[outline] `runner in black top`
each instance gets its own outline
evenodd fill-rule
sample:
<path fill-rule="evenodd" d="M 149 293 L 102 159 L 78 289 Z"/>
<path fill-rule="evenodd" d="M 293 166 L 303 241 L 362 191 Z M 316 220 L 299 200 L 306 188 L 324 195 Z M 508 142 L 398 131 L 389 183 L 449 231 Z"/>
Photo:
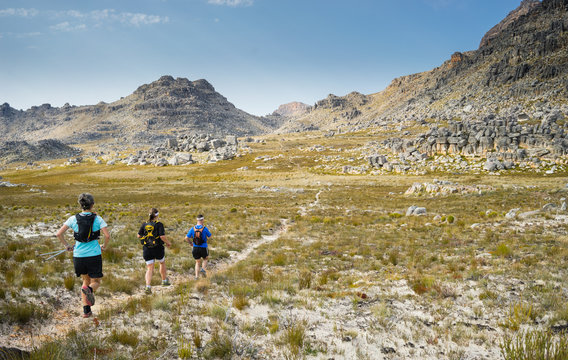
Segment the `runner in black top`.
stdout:
<path fill-rule="evenodd" d="M 157 208 L 151 208 L 148 221 L 142 224 L 137 235 L 143 244 L 143 257 L 146 263 L 147 268 L 145 277 L 146 285 L 146 293 L 151 294 L 151 281 L 153 274 L 155 261 L 158 261 L 160 265 L 160 272 L 163 286 L 169 286 L 170 282 L 166 275 L 165 254 L 164 243 L 170 249 L 171 244 L 165 235 L 164 225 L 158 220 L 159 214 Z"/>

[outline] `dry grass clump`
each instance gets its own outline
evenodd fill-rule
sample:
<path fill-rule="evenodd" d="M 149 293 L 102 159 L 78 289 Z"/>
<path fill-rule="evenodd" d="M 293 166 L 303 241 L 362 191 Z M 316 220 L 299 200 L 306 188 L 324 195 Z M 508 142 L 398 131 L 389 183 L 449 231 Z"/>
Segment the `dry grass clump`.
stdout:
<path fill-rule="evenodd" d="M 533 330 L 535 331 L 522 331 L 515 334 L 506 336 L 500 344 L 501 353 L 505 360 L 559 360 L 568 359 L 568 337 L 565 333 L 556 336 L 549 331 Z"/>
<path fill-rule="evenodd" d="M 3 305 L 1 309 L 2 317 L 12 323 L 25 324 L 29 323 L 33 320 L 42 320 L 47 319 L 51 315 L 51 311 L 43 306 L 36 305 L 36 304 L 21 302 L 16 303 L 8 302 Z"/>
<path fill-rule="evenodd" d="M 136 331 L 120 330 L 113 329 L 108 339 L 112 342 L 133 347 L 137 346 L 139 342 L 139 333 Z"/>

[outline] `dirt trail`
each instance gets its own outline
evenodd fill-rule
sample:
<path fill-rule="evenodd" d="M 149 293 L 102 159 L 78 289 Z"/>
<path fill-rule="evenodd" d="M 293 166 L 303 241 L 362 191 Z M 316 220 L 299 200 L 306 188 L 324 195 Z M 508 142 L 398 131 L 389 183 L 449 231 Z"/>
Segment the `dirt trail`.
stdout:
<path fill-rule="evenodd" d="M 17 347 L 25 350 L 29 350 L 57 337 L 63 336 L 73 329 L 79 329 L 85 326 L 98 326 L 99 322 L 96 316 L 105 308 L 114 307 L 124 305 L 133 298 L 139 298 L 146 296 L 142 284 L 132 295 L 122 294 L 114 294 L 109 297 L 96 296 L 96 303 L 92 308 L 94 317 L 85 320 L 79 316 L 80 307 L 78 294 L 71 293 L 63 289 L 45 289 L 56 292 L 56 296 L 60 296 L 64 307 L 54 311 L 50 321 L 30 326 L 12 326 L 4 325 L 0 334 L 0 347 Z M 231 254 L 229 258 L 223 261 L 211 263 L 208 267 L 208 275 L 225 270 L 231 266 L 245 259 L 260 246 L 275 241 L 288 230 L 288 223 L 287 219 L 281 219 L 281 225 L 270 235 L 262 235 L 258 241 L 251 243 L 243 251 Z M 168 287 L 158 286 L 152 287 L 153 296 L 166 295 L 173 293 L 176 285 L 193 278 L 193 270 L 188 273 L 180 273 L 168 269 L 168 275 L 173 285 Z"/>

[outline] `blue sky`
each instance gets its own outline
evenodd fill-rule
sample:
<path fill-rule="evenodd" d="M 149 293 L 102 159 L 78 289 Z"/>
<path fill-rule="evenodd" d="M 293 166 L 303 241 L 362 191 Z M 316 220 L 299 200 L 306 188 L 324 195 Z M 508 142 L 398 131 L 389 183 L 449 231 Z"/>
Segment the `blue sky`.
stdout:
<path fill-rule="evenodd" d="M 7 102 L 19 109 L 50 102 L 53 106 L 95 104 L 100 101 L 111 102 L 130 94 L 140 85 L 151 82 L 166 74 L 193 80 L 204 78 L 239 108 L 256 115 L 269 114 L 284 102 L 300 101 L 310 104 L 331 94 L 344 95 L 354 90 L 367 94 L 381 91 L 396 77 L 432 69 L 448 59 L 453 52 L 477 49 L 481 36 L 520 4 L 519 0 L 190 0 L 0 0 L 0 103 Z"/>

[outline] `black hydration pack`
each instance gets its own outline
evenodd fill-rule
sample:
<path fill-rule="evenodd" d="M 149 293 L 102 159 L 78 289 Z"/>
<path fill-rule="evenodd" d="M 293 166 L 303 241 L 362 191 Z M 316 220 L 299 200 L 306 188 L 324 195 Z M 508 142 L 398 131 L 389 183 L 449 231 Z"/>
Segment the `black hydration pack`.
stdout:
<path fill-rule="evenodd" d="M 144 224 L 144 235 L 140 240 L 140 241 L 142 245 L 147 247 L 148 248 L 153 248 L 161 244 L 161 240 L 158 236 L 154 235 L 154 232 L 157 231 L 156 226 L 157 222 L 149 222 Z"/>
<path fill-rule="evenodd" d="M 94 222 L 97 216 L 97 214 L 92 213 L 88 214 L 84 214 L 80 213 L 75 216 L 77 221 L 78 231 L 74 232 L 74 236 L 75 240 L 84 243 L 99 239 L 100 235 L 100 230 L 93 232 L 93 226 Z"/>

